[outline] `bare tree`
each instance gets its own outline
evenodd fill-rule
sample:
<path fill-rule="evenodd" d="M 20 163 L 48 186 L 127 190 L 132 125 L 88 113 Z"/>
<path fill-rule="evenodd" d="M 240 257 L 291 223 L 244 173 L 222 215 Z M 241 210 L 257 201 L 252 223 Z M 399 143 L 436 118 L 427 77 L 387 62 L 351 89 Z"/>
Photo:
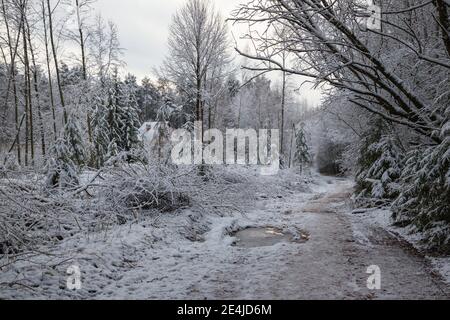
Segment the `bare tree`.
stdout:
<path fill-rule="evenodd" d="M 192 96 L 195 101 L 195 120 L 203 123 L 204 117 L 204 109 L 206 97 L 207 84 L 217 79 L 223 79 L 226 72 L 226 65 L 229 59 L 227 51 L 228 47 L 227 31 L 227 27 L 225 22 L 219 14 L 215 12 L 213 5 L 208 0 L 189 0 L 174 16 L 170 27 L 169 46 L 169 54 L 164 64 L 163 70 L 168 78 L 175 83 L 179 84 L 183 83 L 187 92 Z"/>
<path fill-rule="evenodd" d="M 75 0 L 75 4 L 74 13 L 72 13 L 76 16 L 77 24 L 77 30 L 76 34 L 70 34 L 70 38 L 74 40 L 79 46 L 80 50 L 80 55 L 82 71 L 82 76 L 84 83 L 85 89 L 87 85 L 88 74 L 86 39 L 87 39 L 86 32 L 87 27 L 86 24 L 86 19 L 85 17 L 87 12 L 92 9 L 92 4 L 97 0 Z M 89 141 L 92 142 L 91 114 L 90 110 L 86 110 L 86 120 L 88 132 Z"/>
<path fill-rule="evenodd" d="M 110 21 L 107 24 L 99 14 L 96 19 L 89 43 L 89 52 L 91 57 L 92 55 L 93 64 L 92 68 L 102 86 L 105 86 L 107 80 L 113 76 L 114 71 L 124 64 L 121 57 L 123 51 L 120 46 L 116 24 Z"/>

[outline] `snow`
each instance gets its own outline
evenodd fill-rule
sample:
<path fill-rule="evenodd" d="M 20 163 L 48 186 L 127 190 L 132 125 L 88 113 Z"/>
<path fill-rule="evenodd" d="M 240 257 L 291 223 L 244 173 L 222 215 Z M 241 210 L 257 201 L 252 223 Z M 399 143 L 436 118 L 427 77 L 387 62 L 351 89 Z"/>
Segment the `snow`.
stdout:
<path fill-rule="evenodd" d="M 260 176 L 257 171 L 244 168 L 218 169 L 213 182 L 206 182 L 200 191 L 202 204 L 196 203 L 188 209 L 156 216 L 148 216 L 132 223 L 95 233 L 79 233 L 55 246 L 49 246 L 23 256 L 14 263 L 1 268 L 0 283 L 0 299 L 197 299 L 349 299 L 442 298 L 446 296 L 426 270 L 427 262 L 396 245 L 385 245 L 384 241 L 393 241 L 388 235 L 374 236 L 372 228 L 374 223 L 389 227 L 388 211 L 373 211 L 364 215 L 374 217 L 369 224 L 361 222 L 359 216 L 351 215 L 348 200 L 353 184 L 351 180 L 320 176 L 314 173 L 311 178 L 302 177 L 293 172 L 283 171 L 276 176 Z M 293 236 L 306 231 L 310 237 L 305 243 L 284 242 L 265 247 L 247 248 L 233 245 L 236 239 L 231 235 L 248 227 L 257 228 L 271 227 Z M 382 292 L 371 292 L 366 287 L 366 268 L 374 263 L 381 266 L 386 280 Z M 78 265 L 82 273 L 82 289 L 78 291 L 66 290 L 67 270 L 71 265 Z M 219 212 L 207 204 L 209 199 L 218 195 L 224 199 L 225 204 L 233 203 L 237 210 Z"/>
<path fill-rule="evenodd" d="M 434 269 L 444 278 L 447 284 L 450 284 L 450 258 L 438 258 L 428 257 L 432 264 Z"/>
<path fill-rule="evenodd" d="M 395 237 L 397 237 L 406 242 L 417 251 L 422 252 L 426 252 L 426 248 L 422 242 L 423 238 L 420 233 L 414 232 L 409 228 L 401 228 L 393 226 L 392 211 L 387 208 L 379 209 L 367 210 L 365 213 L 357 215 L 360 221 L 364 220 L 364 224 L 381 228 L 387 232 L 391 233 Z M 440 275 L 446 283 L 450 284 L 450 258 L 446 257 L 433 257 L 429 255 L 425 255 L 425 259 L 429 261 L 434 272 Z M 364 232 L 355 228 L 353 231 L 357 240 L 366 245 L 370 245 L 370 241 L 365 237 Z"/>

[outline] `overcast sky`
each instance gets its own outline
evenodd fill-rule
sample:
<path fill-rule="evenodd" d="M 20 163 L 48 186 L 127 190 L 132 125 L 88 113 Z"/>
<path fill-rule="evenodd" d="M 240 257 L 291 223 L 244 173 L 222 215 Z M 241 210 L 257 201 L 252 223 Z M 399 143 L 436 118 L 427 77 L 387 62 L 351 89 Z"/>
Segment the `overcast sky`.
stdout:
<path fill-rule="evenodd" d="M 127 70 L 141 79 L 152 74 L 153 69 L 160 66 L 167 52 L 167 39 L 169 27 L 172 16 L 176 11 L 187 0 L 98 0 L 96 8 L 102 15 L 105 19 L 110 20 L 117 24 L 120 37 L 121 46 L 125 49 L 124 59 L 127 64 Z M 225 18 L 230 17 L 231 13 L 239 4 L 246 0 L 212 0 L 217 10 L 219 10 Z M 320 95 L 316 92 L 308 90 L 303 90 L 302 95 L 306 96 L 311 102 L 318 103 Z M 230 22 L 230 29 L 237 38 L 240 32 L 239 27 L 233 27 Z M 271 78 L 276 79 L 276 75 L 272 75 Z"/>
<path fill-rule="evenodd" d="M 172 16 L 175 12 L 186 0 L 99 0 L 97 4 L 97 8 L 106 19 L 111 20 L 117 24 L 120 36 L 121 46 L 126 49 L 125 58 L 127 65 L 129 71 L 140 78 L 151 73 L 153 67 L 159 66 L 163 60 L 167 52 L 167 43 L 168 29 Z M 216 8 L 221 11 L 224 18 L 230 17 L 230 12 L 243 0 L 213 0 Z"/>

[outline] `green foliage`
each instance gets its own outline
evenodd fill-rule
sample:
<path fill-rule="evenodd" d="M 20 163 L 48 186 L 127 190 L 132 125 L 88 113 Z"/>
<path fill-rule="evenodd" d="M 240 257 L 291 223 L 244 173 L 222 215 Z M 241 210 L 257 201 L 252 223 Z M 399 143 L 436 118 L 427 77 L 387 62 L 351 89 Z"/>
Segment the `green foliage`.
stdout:
<path fill-rule="evenodd" d="M 356 180 L 357 184 L 356 189 L 357 195 L 356 200 L 361 204 L 370 204 L 374 200 L 378 203 L 388 203 L 395 199 L 399 194 L 400 190 L 399 180 L 403 167 L 403 148 L 390 126 L 383 120 L 375 117 L 373 122 L 363 136 L 361 142 L 360 151 L 357 163 L 357 170 Z M 379 200 L 386 200 L 384 202 Z"/>
<path fill-rule="evenodd" d="M 382 134 L 381 130 L 375 130 L 374 133 L 370 134 L 363 140 L 363 144 L 358 162 L 359 171 L 356 177 L 358 198 L 360 200 L 364 200 L 365 198 L 393 200 L 398 196 L 400 188 L 398 183 L 402 170 L 402 149 L 396 138 L 392 135 L 388 135 Z"/>
<path fill-rule="evenodd" d="M 425 148 L 419 148 L 409 152 L 406 158 L 406 165 L 401 176 L 403 190 L 393 206 L 394 212 L 394 218 L 397 224 L 403 226 L 413 225 L 416 230 L 425 234 L 425 240 L 429 243 L 431 247 L 443 251 L 450 251 L 450 139 L 448 136 L 441 145 Z"/>

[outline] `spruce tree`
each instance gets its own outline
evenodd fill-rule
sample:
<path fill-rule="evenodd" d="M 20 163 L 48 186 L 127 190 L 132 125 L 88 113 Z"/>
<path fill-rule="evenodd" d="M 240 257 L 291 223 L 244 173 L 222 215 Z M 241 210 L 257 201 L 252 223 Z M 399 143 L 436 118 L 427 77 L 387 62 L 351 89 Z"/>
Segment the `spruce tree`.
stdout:
<path fill-rule="evenodd" d="M 134 76 L 128 75 L 123 83 L 119 84 L 116 110 L 118 114 L 117 119 L 118 119 L 119 127 L 117 128 L 118 134 L 117 146 L 119 151 L 129 152 L 139 143 L 138 132 L 140 126 L 139 115 L 139 109 L 137 99 L 137 95 L 139 89 Z"/>
<path fill-rule="evenodd" d="M 108 102 L 106 94 L 100 91 L 94 98 L 93 103 L 93 111 L 91 121 L 92 121 L 91 125 L 92 129 L 93 139 L 92 165 L 96 166 L 98 168 L 102 167 L 106 161 L 110 143 L 109 129 L 108 122 L 108 116 L 107 108 Z"/>
<path fill-rule="evenodd" d="M 296 149 L 294 157 L 294 160 L 295 164 L 299 166 L 300 172 L 301 173 L 303 173 L 304 169 L 311 163 L 311 160 L 310 149 L 308 145 L 306 135 L 303 124 L 301 124 L 295 133 Z"/>
<path fill-rule="evenodd" d="M 86 151 L 84 147 L 84 142 L 82 136 L 82 132 L 79 124 L 79 120 L 73 112 L 68 117 L 68 121 L 64 128 L 61 136 L 55 143 L 51 149 L 50 153 L 50 157 L 47 163 L 47 186 L 52 187 L 59 187 L 61 188 L 74 187 L 79 184 L 79 180 L 78 175 L 86 160 Z"/>
<path fill-rule="evenodd" d="M 390 129 L 382 120 L 378 119 L 372 127 L 366 132 L 358 160 L 359 171 L 356 177 L 358 197 L 358 200 L 363 201 L 370 198 L 389 200 L 395 199 L 399 193 L 399 186 L 398 181 L 401 174 L 403 164 L 402 147 L 395 136 Z"/>

